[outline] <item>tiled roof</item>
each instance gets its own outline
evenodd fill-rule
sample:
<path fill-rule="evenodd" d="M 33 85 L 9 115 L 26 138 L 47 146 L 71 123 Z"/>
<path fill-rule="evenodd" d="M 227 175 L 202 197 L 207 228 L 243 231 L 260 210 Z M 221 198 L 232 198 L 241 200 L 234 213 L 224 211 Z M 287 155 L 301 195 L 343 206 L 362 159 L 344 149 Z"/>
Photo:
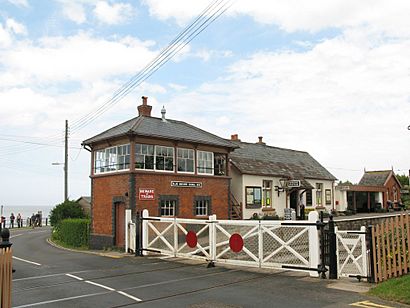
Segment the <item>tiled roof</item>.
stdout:
<path fill-rule="evenodd" d="M 392 171 L 390 170 L 385 170 L 383 171 L 366 171 L 360 181 L 358 185 L 375 186 L 383 186 L 390 175 Z"/>
<path fill-rule="evenodd" d="M 266 175 L 290 178 L 291 179 L 311 179 L 336 180 L 335 177 L 306 152 L 280 148 L 269 146 L 262 144 L 256 144 L 234 141 L 240 147 L 230 154 L 233 165 L 238 168 L 241 173 L 245 174 Z"/>
<path fill-rule="evenodd" d="M 184 122 L 168 119 L 164 122 L 161 118 L 141 116 L 139 116 L 121 124 L 111 128 L 93 137 L 83 141 L 82 145 L 91 145 L 103 141 L 131 134 L 147 137 L 158 138 L 201 144 L 233 148 L 237 147 L 234 143 Z"/>

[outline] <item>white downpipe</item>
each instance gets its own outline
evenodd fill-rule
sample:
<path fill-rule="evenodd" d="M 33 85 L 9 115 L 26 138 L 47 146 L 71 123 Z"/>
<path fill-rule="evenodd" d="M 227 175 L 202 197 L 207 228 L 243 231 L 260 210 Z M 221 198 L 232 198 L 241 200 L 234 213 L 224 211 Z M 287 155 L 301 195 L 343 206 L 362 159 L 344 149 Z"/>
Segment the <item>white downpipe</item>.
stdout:
<path fill-rule="evenodd" d="M 312 268 L 318 268 L 319 260 L 320 249 L 319 240 L 319 232 L 316 227 L 317 226 L 310 226 L 309 229 L 309 267 Z M 317 211 L 311 211 L 308 215 L 308 219 L 309 223 L 316 223 L 319 219 L 319 215 Z M 310 276 L 313 277 L 319 277 L 319 273 L 316 271 L 310 271 Z"/>
<path fill-rule="evenodd" d="M 130 229 L 129 224 L 131 221 L 131 211 L 130 209 L 126 209 L 125 212 L 125 253 L 128 253 L 129 248 L 130 234 Z"/>

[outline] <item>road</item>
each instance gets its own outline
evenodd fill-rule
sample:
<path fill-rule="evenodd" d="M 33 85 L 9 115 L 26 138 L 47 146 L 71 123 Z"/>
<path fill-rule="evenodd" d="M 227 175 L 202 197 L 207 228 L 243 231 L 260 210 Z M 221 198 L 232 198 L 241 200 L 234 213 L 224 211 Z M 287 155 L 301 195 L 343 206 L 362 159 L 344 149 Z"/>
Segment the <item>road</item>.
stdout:
<path fill-rule="evenodd" d="M 351 305 L 359 307 L 401 307 L 373 298 L 369 298 L 362 294 L 328 288 L 335 283 L 328 280 L 313 279 L 299 273 L 268 271 L 221 267 L 207 268 L 204 263 L 182 262 L 174 260 L 155 257 L 128 257 L 114 258 L 93 254 L 65 250 L 52 246 L 46 241 L 50 236 L 50 228 L 12 230 L 11 242 L 13 242 L 13 266 L 16 271 L 13 276 L 12 302 L 14 307 L 154 307 L 191 307 L 195 308 L 212 307 L 220 308 L 226 307 L 352 307 Z"/>

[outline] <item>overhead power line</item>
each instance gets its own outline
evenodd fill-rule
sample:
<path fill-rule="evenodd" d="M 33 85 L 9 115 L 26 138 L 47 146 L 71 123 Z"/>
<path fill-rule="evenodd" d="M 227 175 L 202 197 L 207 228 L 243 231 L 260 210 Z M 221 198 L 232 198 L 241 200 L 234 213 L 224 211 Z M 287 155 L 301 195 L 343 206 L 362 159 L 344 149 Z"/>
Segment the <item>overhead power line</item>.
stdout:
<path fill-rule="evenodd" d="M 139 72 L 117 90 L 113 94 L 106 102 L 96 109 L 73 121 L 70 127 L 70 135 L 80 130 L 91 123 L 109 109 L 119 102 L 134 89 L 145 81 L 163 66 L 210 25 L 229 9 L 234 0 L 216 0 L 211 3 L 186 27 L 152 60 Z M 44 138 L 41 142 L 31 141 L 20 142 L 24 145 L 14 146 L 9 146 L 0 150 L 0 156 L 15 154 L 35 150 L 49 146 L 63 146 L 64 138 L 63 132 L 60 134 L 51 136 Z"/>
<path fill-rule="evenodd" d="M 97 109 L 74 121 L 70 128 L 72 133 L 88 125 L 127 95 L 136 87 L 142 83 L 171 59 L 188 44 L 226 11 L 232 5 L 232 0 L 216 0 L 205 8 L 197 18 L 190 24 L 173 40 L 169 43 L 167 47 L 162 50 L 158 56 L 157 56 L 138 73 L 135 75 L 126 83 L 116 91 L 114 92 L 113 96 Z"/>

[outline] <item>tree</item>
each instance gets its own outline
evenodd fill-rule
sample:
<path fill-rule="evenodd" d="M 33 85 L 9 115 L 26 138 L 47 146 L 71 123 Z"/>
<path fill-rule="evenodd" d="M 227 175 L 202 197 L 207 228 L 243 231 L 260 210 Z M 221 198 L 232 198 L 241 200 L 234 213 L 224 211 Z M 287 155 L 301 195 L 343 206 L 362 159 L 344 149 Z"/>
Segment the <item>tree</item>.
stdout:
<path fill-rule="evenodd" d="M 353 183 L 348 180 L 344 181 L 340 181 L 338 184 L 338 185 L 343 186 L 349 186 L 354 185 Z"/>
<path fill-rule="evenodd" d="M 62 203 L 57 205 L 51 210 L 50 215 L 50 223 L 52 226 L 56 226 L 61 220 L 69 218 L 85 218 L 85 215 L 83 210 L 81 206 L 76 202 L 71 200 L 67 200 Z"/>
<path fill-rule="evenodd" d="M 404 174 L 403 175 L 399 175 L 397 174 L 396 176 L 400 183 L 402 187 L 410 185 L 409 184 L 409 177 Z"/>

